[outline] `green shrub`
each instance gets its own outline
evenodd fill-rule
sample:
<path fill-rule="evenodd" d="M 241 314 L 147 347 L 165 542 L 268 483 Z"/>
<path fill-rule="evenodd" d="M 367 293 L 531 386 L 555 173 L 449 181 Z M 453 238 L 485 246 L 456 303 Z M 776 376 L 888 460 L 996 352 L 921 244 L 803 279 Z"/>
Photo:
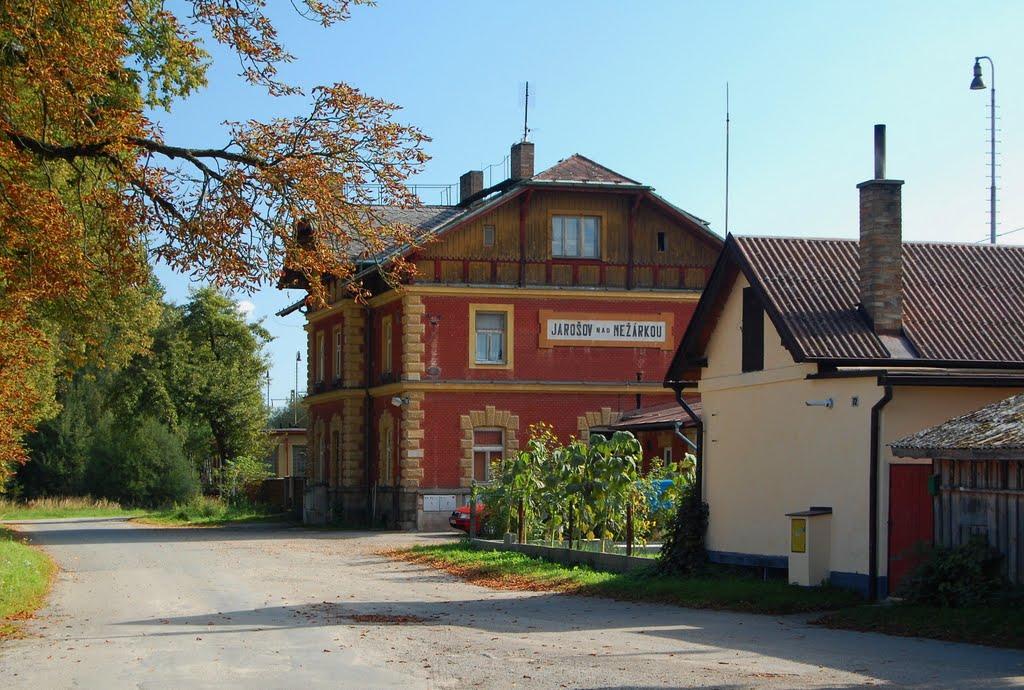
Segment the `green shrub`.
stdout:
<path fill-rule="evenodd" d="M 1001 593 L 1007 590 L 1008 584 L 1001 573 L 1002 554 L 982 540 L 976 539 L 956 547 L 935 546 L 930 548 L 924 560 L 901 582 L 896 594 L 910 603 L 951 608 L 963 608 L 983 606 L 992 602 Z"/>
<path fill-rule="evenodd" d="M 130 426 L 122 426 L 109 413 L 101 421 L 95 433 L 85 478 L 90 494 L 136 506 L 157 506 L 187 500 L 198 492 L 198 480 L 194 469 L 185 457 L 180 438 L 152 417 L 143 417 Z"/>
<path fill-rule="evenodd" d="M 705 540 L 709 517 L 708 504 L 698 499 L 695 482 L 684 487 L 679 503 L 674 522 L 663 544 L 657 567 L 660 573 L 678 575 L 690 575 L 700 572 L 707 563 Z"/>

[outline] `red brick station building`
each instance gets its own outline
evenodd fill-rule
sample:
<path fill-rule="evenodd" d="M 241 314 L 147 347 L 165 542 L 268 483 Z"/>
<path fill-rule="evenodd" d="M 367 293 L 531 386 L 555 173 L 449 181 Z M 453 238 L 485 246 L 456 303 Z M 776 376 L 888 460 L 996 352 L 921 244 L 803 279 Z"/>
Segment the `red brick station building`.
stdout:
<path fill-rule="evenodd" d="M 563 443 L 606 429 L 644 408 L 662 408 L 674 399 L 661 383 L 723 242 L 704 222 L 662 199 L 650 188 L 576 154 L 535 175 L 533 143 L 520 142 L 511 147 L 511 178 L 485 190 L 481 170 L 461 176 L 459 205 L 379 210 L 437 239 L 407 254 L 420 275 L 397 290 L 382 282 L 367 303 L 355 302 L 334 286 L 335 301 L 327 307 L 306 313 L 308 337 L 308 456 L 305 521 L 339 520 L 425 530 L 445 529 L 451 509 L 464 503 L 474 483 L 488 480 L 489 462 L 513 454 L 527 442 L 530 424 L 548 422 Z M 687 447 L 665 428 L 645 437 L 647 455 L 680 457 Z M 280 313 L 299 311 L 302 301 Z"/>

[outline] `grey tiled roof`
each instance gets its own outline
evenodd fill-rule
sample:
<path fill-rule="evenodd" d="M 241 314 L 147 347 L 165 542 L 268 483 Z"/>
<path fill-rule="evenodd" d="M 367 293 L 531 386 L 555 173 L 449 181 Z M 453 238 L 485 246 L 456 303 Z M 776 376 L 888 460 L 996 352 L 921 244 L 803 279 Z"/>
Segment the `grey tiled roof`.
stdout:
<path fill-rule="evenodd" d="M 928 451 L 938 458 L 951 451 L 975 451 L 1024 450 L 1024 393 L 1011 397 L 898 440 L 890 444 L 898 456 L 903 451 Z"/>
<path fill-rule="evenodd" d="M 901 358 L 912 357 L 927 360 L 972 363 L 1019 363 L 1024 367 L 1024 247 L 1011 246 L 916 243 L 903 243 L 904 271 L 903 320 L 906 351 L 897 352 L 873 331 L 867 318 L 858 308 L 858 242 L 851 240 L 735 237 L 734 250 L 767 301 L 766 308 L 781 324 L 801 360 L 840 360 Z"/>
<path fill-rule="evenodd" d="M 423 206 L 408 208 L 402 208 L 391 206 L 373 206 L 370 211 L 381 220 L 391 223 L 402 223 L 418 230 L 426 232 L 437 228 L 466 212 L 464 208 L 453 206 Z"/>

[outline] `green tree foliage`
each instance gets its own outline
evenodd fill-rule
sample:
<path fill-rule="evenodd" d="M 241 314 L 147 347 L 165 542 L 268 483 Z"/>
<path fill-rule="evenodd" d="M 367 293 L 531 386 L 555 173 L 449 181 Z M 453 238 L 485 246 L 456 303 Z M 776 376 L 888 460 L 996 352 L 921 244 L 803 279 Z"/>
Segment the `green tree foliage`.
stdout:
<path fill-rule="evenodd" d="M 302 402 L 301 398 L 293 397 L 286 406 L 274 410 L 269 419 L 267 426 L 271 429 L 306 428 L 308 421 L 308 416 L 307 411 Z"/>
<path fill-rule="evenodd" d="M 19 467 L 16 478 L 20 494 L 26 498 L 80 495 L 87 493 L 84 480 L 95 428 L 104 406 L 104 385 L 94 376 L 79 375 L 66 384 L 60 398 L 62 409 L 57 416 L 41 424 L 35 433 L 29 436 L 28 443 L 31 461 Z"/>
<path fill-rule="evenodd" d="M 101 418 L 90 449 L 91 458 L 85 476 L 85 484 L 92 495 L 136 506 L 159 506 L 187 500 L 197 493 L 198 481 L 195 469 L 185 456 L 180 438 L 152 416 L 130 420 L 128 424 L 108 413 Z"/>
<path fill-rule="evenodd" d="M 222 292 L 209 288 L 195 291 L 189 302 L 181 307 L 157 302 L 158 324 L 148 332 L 152 345 L 116 371 L 84 367 L 61 392 L 62 411 L 28 438 L 32 461 L 20 467 L 15 480 L 20 493 L 28 496 L 61 495 L 85 492 L 135 504 L 165 500 L 185 500 L 196 488 L 193 475 L 202 469 L 214 490 L 225 480 L 228 492 L 248 488 L 257 474 L 248 470 L 266 452 L 265 414 L 260 387 L 267 369 L 263 348 L 269 337 L 260 324 L 248 324 L 234 302 Z"/>
<path fill-rule="evenodd" d="M 263 401 L 262 386 L 269 366 L 263 348 L 270 339 L 269 333 L 259 323 L 249 324 L 234 302 L 222 292 L 209 287 L 193 291 L 191 300 L 181 308 L 180 325 L 175 334 L 170 378 L 179 417 L 187 417 L 194 434 L 199 427 L 208 430 L 209 449 L 205 458 L 215 470 L 241 457 L 263 458 L 268 447 L 264 429 L 268 415 Z"/>
<path fill-rule="evenodd" d="M 345 279 L 355 273 L 354 255 L 376 256 L 414 240 L 412 227 L 383 223 L 373 206 L 378 197 L 389 203 L 414 205 L 418 202 L 403 182 L 422 168 L 424 134 L 395 120 L 398 107 L 343 83 L 320 85 L 306 92 L 278 75 L 278 67 L 294 59 L 280 40 L 265 0 L 3 0 L 0 4 L 0 482 L 26 455 L 21 439 L 39 421 L 57 414 L 55 379 L 89 364 L 108 367 L 146 350 L 149 329 L 136 327 L 142 308 L 119 308 L 148 285 L 148 259 L 154 255 L 180 271 L 233 288 L 275 281 L 285 263 L 290 274 L 308 283 L 314 300 L 324 301 L 323 274 Z M 227 123 L 223 139 L 192 147 L 166 140 L 159 116 L 204 86 L 212 62 L 199 34 L 227 49 L 247 84 L 272 96 L 308 97 L 306 115 Z M 297 0 L 288 7 L 323 27 L 347 20 L 353 5 L 372 4 L 363 0 Z M 399 259 L 383 267 L 396 281 L 413 270 Z M 299 243 L 294 229 L 299 219 L 314 219 L 309 236 Z M 212 420 L 218 440 L 227 438 Z"/>

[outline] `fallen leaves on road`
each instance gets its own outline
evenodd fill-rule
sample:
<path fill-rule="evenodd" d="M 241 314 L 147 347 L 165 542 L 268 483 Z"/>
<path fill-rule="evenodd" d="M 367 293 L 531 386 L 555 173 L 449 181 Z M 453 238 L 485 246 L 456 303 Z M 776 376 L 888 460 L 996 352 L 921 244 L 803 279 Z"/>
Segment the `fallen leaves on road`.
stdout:
<path fill-rule="evenodd" d="M 382 556 L 393 559 L 422 564 L 438 569 L 473 584 L 497 590 L 513 591 L 560 592 L 575 592 L 581 589 L 581 584 L 572 581 L 556 579 L 541 581 L 521 576 L 505 574 L 496 575 L 491 569 L 474 566 L 452 564 L 442 559 L 429 555 L 397 549 L 391 549 L 379 552 Z"/>
<path fill-rule="evenodd" d="M 365 623 L 395 624 L 418 623 L 422 623 L 429 622 L 433 619 L 414 615 L 365 614 L 353 614 L 345 616 L 356 622 Z"/>

